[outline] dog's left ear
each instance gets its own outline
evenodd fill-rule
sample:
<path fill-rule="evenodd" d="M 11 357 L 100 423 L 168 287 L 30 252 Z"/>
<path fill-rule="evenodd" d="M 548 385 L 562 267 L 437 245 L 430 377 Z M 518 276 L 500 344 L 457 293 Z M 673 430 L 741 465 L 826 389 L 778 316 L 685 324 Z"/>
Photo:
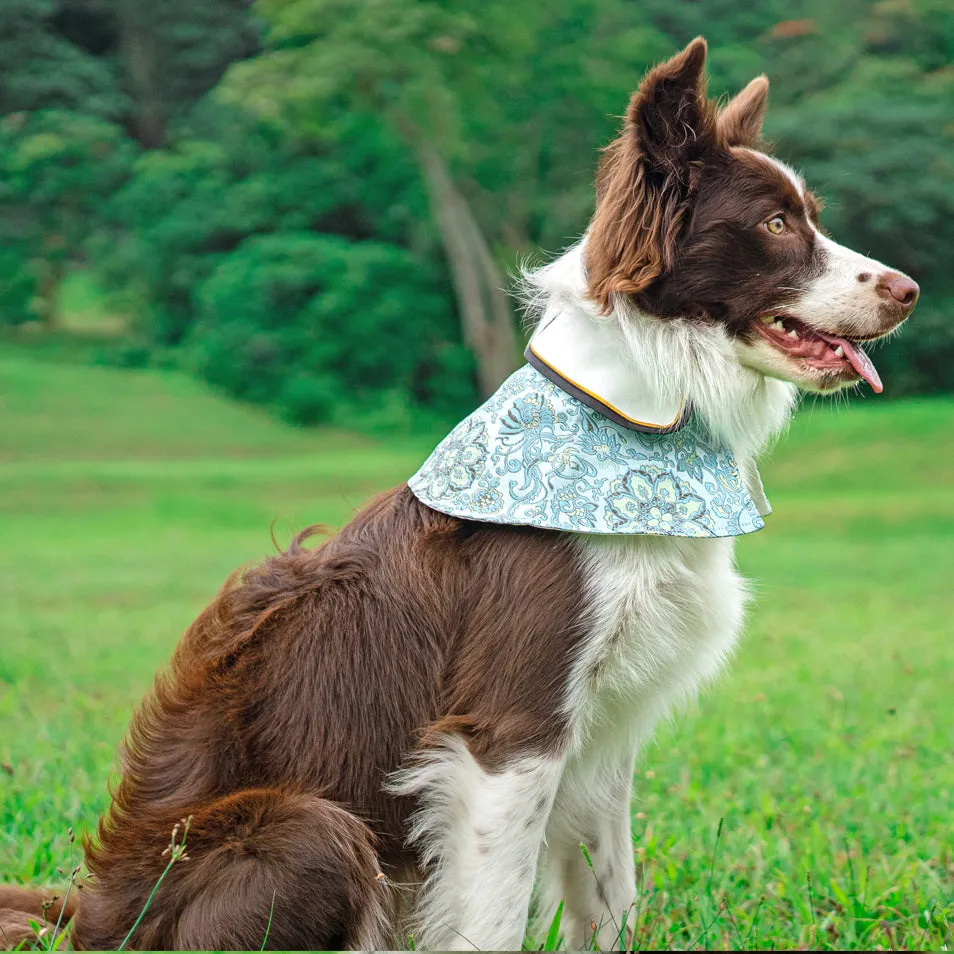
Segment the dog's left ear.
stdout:
<path fill-rule="evenodd" d="M 589 293 L 604 314 L 612 311 L 614 294 L 638 294 L 673 267 L 678 241 L 688 217 L 691 198 L 704 155 L 716 144 L 715 107 L 706 99 L 704 70 L 707 46 L 700 36 L 674 57 L 649 71 L 630 101 L 621 133 L 607 148 L 597 176 L 597 207 L 586 236 L 585 258 Z"/>
<path fill-rule="evenodd" d="M 680 181 L 688 179 L 689 166 L 709 148 L 712 136 L 712 107 L 706 97 L 706 83 L 704 70 L 707 52 L 706 40 L 698 36 L 679 54 L 654 68 L 648 73 L 631 99 L 626 118 L 652 172 L 675 175 Z"/>
<path fill-rule="evenodd" d="M 717 121 L 717 127 L 720 138 L 728 146 L 756 147 L 761 142 L 761 133 L 768 102 L 769 80 L 764 74 L 754 79 L 720 111 Z"/>

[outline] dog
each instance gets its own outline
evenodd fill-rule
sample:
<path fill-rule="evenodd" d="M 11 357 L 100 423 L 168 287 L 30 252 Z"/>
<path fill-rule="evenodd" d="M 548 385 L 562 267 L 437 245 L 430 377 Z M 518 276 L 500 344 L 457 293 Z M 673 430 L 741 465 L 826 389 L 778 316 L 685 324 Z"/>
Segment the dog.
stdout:
<path fill-rule="evenodd" d="M 521 949 L 532 907 L 544 932 L 562 900 L 562 932 L 568 947 L 617 947 L 632 937 L 624 923 L 636 895 L 630 812 L 634 759 L 658 720 L 716 676 L 737 642 L 746 588 L 734 567 L 732 533 L 711 533 L 696 523 L 690 534 L 577 532 L 456 516 L 426 504 L 405 484 L 378 497 L 330 541 L 307 548 L 307 529 L 286 550 L 228 584 L 193 624 L 133 720 L 122 758 L 122 778 L 85 856 L 93 880 L 84 888 L 71 935 L 77 949 L 114 949 L 127 936 L 167 865 L 170 831 L 187 818 L 187 856 L 169 869 L 129 942 L 138 949 L 375 949 L 413 940 L 422 949 Z M 699 38 L 643 78 L 598 169 L 595 212 L 580 243 L 524 278 L 542 330 L 560 315 L 572 322 L 581 347 L 592 334 L 619 389 L 631 379 L 659 413 L 645 426 L 671 436 L 688 412 L 745 475 L 791 415 L 798 389 L 827 393 L 879 378 L 860 344 L 890 334 L 910 315 L 920 291 L 911 278 L 833 242 L 818 223 L 819 203 L 797 173 L 761 149 L 769 81 L 759 76 L 723 106 L 705 97 L 706 42 Z M 752 482 L 731 485 L 748 508 L 758 491 Z M 586 415 L 611 405 L 601 394 Z"/>

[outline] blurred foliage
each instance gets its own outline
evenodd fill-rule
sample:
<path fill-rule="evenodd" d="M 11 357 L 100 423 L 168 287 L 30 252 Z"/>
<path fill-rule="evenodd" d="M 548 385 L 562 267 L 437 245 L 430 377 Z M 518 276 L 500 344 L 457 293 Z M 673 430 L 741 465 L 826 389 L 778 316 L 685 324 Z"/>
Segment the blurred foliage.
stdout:
<path fill-rule="evenodd" d="M 495 296 L 520 256 L 562 248 L 584 230 L 592 205 L 592 170 L 643 70 L 700 32 L 710 40 L 711 92 L 734 92 L 760 71 L 770 75 L 774 92 L 767 130 L 780 156 L 798 165 L 828 203 L 823 219 L 837 239 L 908 271 L 922 284 L 923 298 L 912 326 L 878 358 L 892 394 L 954 390 L 954 274 L 946 261 L 954 239 L 954 12 L 950 0 L 757 0 L 570 0 L 489 4 L 474 0 L 193 0 L 6 0 L 0 8 L 0 53 L 5 65 L 0 108 L 0 322 L 55 321 L 56 285 L 69 262 L 89 267 L 124 297 L 132 319 L 119 359 L 185 365 L 228 393 L 272 406 L 296 422 L 361 419 L 399 427 L 422 415 L 455 416 L 474 402 L 487 333 L 515 320 Z M 514 341 L 497 335 L 498 359 Z"/>
<path fill-rule="evenodd" d="M 353 243 L 341 237 L 302 231 L 251 237 L 221 262 L 199 289 L 199 316 L 186 348 L 198 371 L 214 384 L 251 401 L 266 402 L 276 398 L 289 419 L 308 424 L 324 423 L 338 412 L 340 423 L 353 423 L 352 410 L 367 415 L 383 402 L 400 414 L 410 399 L 420 405 L 454 413 L 456 403 L 470 395 L 453 382 L 471 371 L 467 353 L 461 346 L 447 345 L 448 299 L 434 290 L 436 277 L 399 246 L 371 241 Z"/>
<path fill-rule="evenodd" d="M 134 148 L 119 126 L 93 115 L 66 110 L 43 110 L 8 114 L 0 120 L 0 321 L 16 324 L 34 318 L 51 324 L 57 289 L 69 260 L 88 238 L 90 222 L 96 222 L 102 206 L 128 174 Z"/>

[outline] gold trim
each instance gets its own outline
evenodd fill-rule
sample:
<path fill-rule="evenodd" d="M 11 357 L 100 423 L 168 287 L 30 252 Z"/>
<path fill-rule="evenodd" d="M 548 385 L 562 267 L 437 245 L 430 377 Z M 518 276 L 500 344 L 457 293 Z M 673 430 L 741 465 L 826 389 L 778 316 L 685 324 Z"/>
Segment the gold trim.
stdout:
<path fill-rule="evenodd" d="M 659 424 L 641 421 L 631 417 L 598 395 L 594 393 L 560 371 L 538 353 L 531 342 L 527 346 L 537 359 L 573 386 L 623 418 L 631 423 L 659 430 L 671 428 L 682 418 L 684 405 L 684 397 L 681 401 L 676 417 L 668 424 Z"/>

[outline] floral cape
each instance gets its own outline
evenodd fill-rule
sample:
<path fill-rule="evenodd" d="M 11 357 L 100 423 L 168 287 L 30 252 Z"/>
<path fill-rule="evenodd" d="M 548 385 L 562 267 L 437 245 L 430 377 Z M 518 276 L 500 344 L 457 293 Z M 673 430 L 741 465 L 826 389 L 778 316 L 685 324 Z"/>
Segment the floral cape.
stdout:
<path fill-rule="evenodd" d="M 514 373 L 486 403 L 454 428 L 407 483 L 416 497 L 431 508 L 458 517 L 494 523 L 524 525 L 583 533 L 614 534 L 646 534 L 687 537 L 719 537 L 740 535 L 761 529 L 769 509 L 754 465 L 744 476 L 730 451 L 715 442 L 694 414 L 678 431 L 661 434 L 644 433 L 624 427 L 578 401 L 528 364 Z"/>

